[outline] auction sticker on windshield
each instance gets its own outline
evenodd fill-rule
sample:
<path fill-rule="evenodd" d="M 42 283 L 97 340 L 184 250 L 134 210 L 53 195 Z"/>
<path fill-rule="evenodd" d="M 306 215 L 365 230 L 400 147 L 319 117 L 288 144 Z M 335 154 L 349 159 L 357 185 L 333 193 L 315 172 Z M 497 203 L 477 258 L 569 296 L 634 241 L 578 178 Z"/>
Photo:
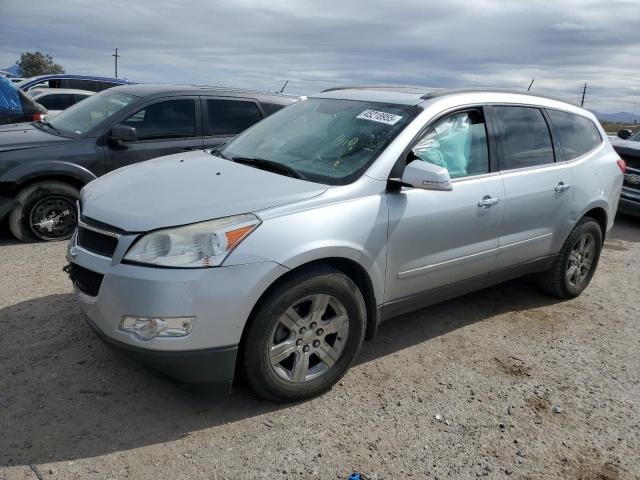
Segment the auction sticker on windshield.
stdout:
<path fill-rule="evenodd" d="M 401 116 L 385 112 L 378 111 L 367 109 L 357 116 L 356 118 L 369 120 L 390 125 L 393 125 L 403 118 Z"/>

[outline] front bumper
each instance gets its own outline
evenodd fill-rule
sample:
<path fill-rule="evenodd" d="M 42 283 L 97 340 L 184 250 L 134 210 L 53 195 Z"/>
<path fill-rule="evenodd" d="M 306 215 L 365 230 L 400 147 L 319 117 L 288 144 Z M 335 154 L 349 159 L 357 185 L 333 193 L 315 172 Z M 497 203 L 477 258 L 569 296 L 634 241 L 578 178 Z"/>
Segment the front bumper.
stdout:
<path fill-rule="evenodd" d="M 624 214 L 636 216 L 640 216 L 640 190 L 623 187 L 622 190 L 619 202 L 618 211 Z"/>
<path fill-rule="evenodd" d="M 269 285 L 288 270 L 275 262 L 264 262 L 213 268 L 183 269 L 147 267 L 127 264 L 91 253 L 75 245 L 75 234 L 70 243 L 69 258 L 73 263 L 102 276 L 96 296 L 87 295 L 74 285 L 75 297 L 89 324 L 105 342 L 118 348 L 172 377 L 191 382 L 226 382 L 233 378 L 236 355 L 244 327 L 253 307 Z M 157 337 L 150 340 L 142 340 L 132 334 L 118 329 L 124 315 L 147 317 L 196 317 L 192 331 L 184 337 Z"/>
<path fill-rule="evenodd" d="M 86 321 L 104 343 L 139 362 L 171 377 L 185 382 L 197 384 L 210 384 L 217 383 L 224 384 L 233 382 L 238 346 L 233 346 L 191 351 L 172 351 L 152 350 L 136 347 L 116 340 L 104 334 L 100 328 L 87 316 Z"/>

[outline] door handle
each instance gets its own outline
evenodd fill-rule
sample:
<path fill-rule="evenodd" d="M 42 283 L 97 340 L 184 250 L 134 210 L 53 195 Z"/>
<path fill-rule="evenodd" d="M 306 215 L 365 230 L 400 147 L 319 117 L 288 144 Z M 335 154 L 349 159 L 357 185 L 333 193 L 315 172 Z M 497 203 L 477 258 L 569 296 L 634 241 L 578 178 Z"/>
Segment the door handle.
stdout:
<path fill-rule="evenodd" d="M 195 151 L 199 149 L 196 147 L 185 147 L 180 150 L 182 151 Z"/>
<path fill-rule="evenodd" d="M 555 187 L 555 191 L 559 193 L 561 193 L 567 191 L 570 187 L 570 185 L 563 182 L 559 182 Z"/>
<path fill-rule="evenodd" d="M 482 198 L 478 203 L 478 207 L 483 208 L 490 208 L 490 207 L 499 203 L 499 198 L 495 198 L 487 195 Z"/>

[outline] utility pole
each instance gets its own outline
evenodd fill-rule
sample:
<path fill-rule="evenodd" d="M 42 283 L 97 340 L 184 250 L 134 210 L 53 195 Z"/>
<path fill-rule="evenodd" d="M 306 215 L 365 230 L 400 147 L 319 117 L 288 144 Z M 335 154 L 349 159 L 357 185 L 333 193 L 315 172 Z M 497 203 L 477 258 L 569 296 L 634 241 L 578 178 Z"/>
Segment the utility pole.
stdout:
<path fill-rule="evenodd" d="M 581 107 L 585 106 L 584 105 L 585 95 L 586 95 L 587 83 L 585 83 L 583 89 L 581 103 Z"/>
<path fill-rule="evenodd" d="M 530 91 L 533 84 L 535 80 L 535 77 L 533 77 L 530 83 L 528 89 L 527 87 L 527 91 Z"/>
<path fill-rule="evenodd" d="M 115 78 L 118 78 L 118 59 L 120 56 L 118 53 L 118 48 L 115 48 L 115 54 L 112 54 L 115 60 Z"/>

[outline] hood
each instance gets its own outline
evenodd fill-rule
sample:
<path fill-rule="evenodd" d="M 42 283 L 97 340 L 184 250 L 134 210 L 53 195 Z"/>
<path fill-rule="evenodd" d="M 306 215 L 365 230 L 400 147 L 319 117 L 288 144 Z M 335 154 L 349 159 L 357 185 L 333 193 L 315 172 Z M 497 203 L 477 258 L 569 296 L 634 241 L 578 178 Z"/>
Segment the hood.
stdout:
<path fill-rule="evenodd" d="M 317 196 L 329 188 L 325 185 L 300 180 L 229 161 L 202 151 L 162 157 L 116 170 L 93 181 L 83 188 L 81 195 L 82 215 L 129 232 L 138 232 L 198 222 L 238 214 L 253 212 Z"/>
<path fill-rule="evenodd" d="M 37 128 L 28 123 L 13 124 L 0 126 L 0 152 L 47 146 L 63 142 L 71 141 L 72 139 L 51 134 Z"/>

